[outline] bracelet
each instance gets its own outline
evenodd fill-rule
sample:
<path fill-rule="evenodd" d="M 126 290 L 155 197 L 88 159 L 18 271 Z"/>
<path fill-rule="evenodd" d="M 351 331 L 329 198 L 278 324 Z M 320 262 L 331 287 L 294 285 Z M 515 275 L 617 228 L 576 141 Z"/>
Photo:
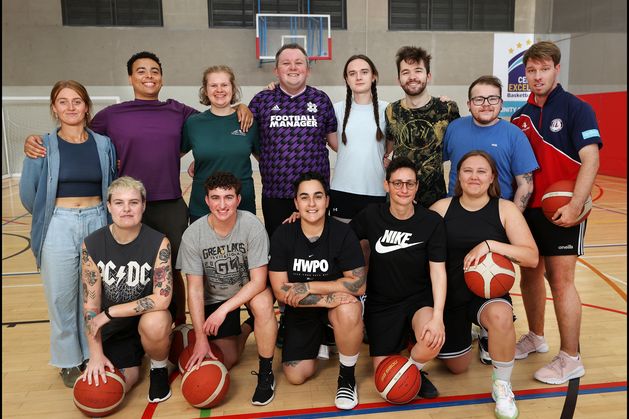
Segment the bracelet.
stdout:
<path fill-rule="evenodd" d="M 113 320 L 114 318 L 110 315 L 109 311 L 110 307 L 108 307 L 103 311 L 106 316 L 109 320 Z"/>
<path fill-rule="evenodd" d="M 491 249 L 489 245 L 487 240 L 484 240 L 484 241 L 488 248 L 489 252 L 491 252 Z"/>

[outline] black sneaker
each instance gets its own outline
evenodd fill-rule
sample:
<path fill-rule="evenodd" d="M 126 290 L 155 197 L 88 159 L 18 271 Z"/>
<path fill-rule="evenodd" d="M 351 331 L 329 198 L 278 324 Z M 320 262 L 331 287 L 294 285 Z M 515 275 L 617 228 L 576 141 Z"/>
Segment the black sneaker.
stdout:
<path fill-rule="evenodd" d="M 423 398 L 430 399 L 438 397 L 439 393 L 437 389 L 427 377 L 428 373 L 420 370 L 421 378 L 421 385 L 418 394 L 419 397 Z"/>
<path fill-rule="evenodd" d="M 69 388 L 73 388 L 76 381 L 82 375 L 82 371 L 79 365 L 71 368 L 62 368 L 59 374 L 62 378 L 64 385 Z"/>
<path fill-rule="evenodd" d="M 354 408 L 358 403 L 357 383 L 354 383 L 353 385 L 341 376 L 339 376 L 338 381 L 337 391 L 335 399 L 335 404 L 337 408 L 345 410 L 349 410 Z"/>
<path fill-rule="evenodd" d="M 274 396 L 274 391 L 275 385 L 274 374 L 271 372 L 267 374 L 260 374 L 254 371 L 250 371 L 252 375 L 258 375 L 258 382 L 253 396 L 251 401 L 253 405 L 261 406 L 265 405 L 269 403 L 273 400 Z"/>
<path fill-rule="evenodd" d="M 172 393 L 170 387 L 167 366 L 162 368 L 152 368 L 150 371 L 150 383 L 148 399 L 149 402 L 155 402 L 153 403 L 161 402 L 166 400 L 170 397 Z"/>
<path fill-rule="evenodd" d="M 488 337 L 484 337 L 480 336 L 478 340 L 479 344 L 479 354 L 480 362 L 485 365 L 490 365 L 492 364 L 492 360 L 489 354 L 488 349 Z"/>
<path fill-rule="evenodd" d="M 283 345 L 285 330 L 284 316 L 282 313 L 280 316 L 278 332 L 276 340 L 276 347 L 281 349 Z"/>

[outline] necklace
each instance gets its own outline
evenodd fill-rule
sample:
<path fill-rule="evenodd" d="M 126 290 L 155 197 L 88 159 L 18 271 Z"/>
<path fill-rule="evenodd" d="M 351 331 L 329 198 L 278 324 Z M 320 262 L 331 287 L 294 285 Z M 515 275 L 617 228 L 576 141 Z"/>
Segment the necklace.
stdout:
<path fill-rule="evenodd" d="M 78 137 L 78 138 L 74 137 L 71 135 L 67 135 L 63 133 L 61 129 L 60 129 L 57 135 L 67 142 L 71 143 L 78 144 L 85 142 L 88 138 L 88 133 L 84 130 L 82 131 Z"/>
<path fill-rule="evenodd" d="M 116 232 L 115 234 L 115 229 L 116 225 L 114 224 L 112 224 L 110 230 L 112 236 L 117 243 L 121 245 L 125 245 L 133 241 L 137 236 L 137 234 L 132 238 L 128 240 L 123 240 L 118 238 Z"/>

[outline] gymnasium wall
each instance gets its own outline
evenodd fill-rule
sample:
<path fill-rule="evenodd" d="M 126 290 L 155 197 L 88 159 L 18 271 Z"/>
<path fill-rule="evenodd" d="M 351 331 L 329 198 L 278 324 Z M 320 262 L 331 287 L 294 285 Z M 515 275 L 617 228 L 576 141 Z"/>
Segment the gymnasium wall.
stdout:
<path fill-rule="evenodd" d="M 160 28 L 96 27 L 62 27 L 61 0 L 3 0 L 2 5 L 3 19 L 2 38 L 2 73 L 3 95 L 24 95 L 47 96 L 55 80 L 74 78 L 84 83 L 92 95 L 118 95 L 124 101 L 132 98 L 125 67 L 127 59 L 139 50 L 155 51 L 160 57 L 164 67 L 164 87 L 161 98 L 171 97 L 202 110 L 197 94 L 203 68 L 223 62 L 233 67 L 243 87 L 243 102 L 247 103 L 252 96 L 275 77 L 272 64 L 260 64 L 255 57 L 255 29 L 207 28 L 207 0 L 162 0 L 164 25 Z M 480 75 L 493 73 L 493 32 L 388 31 L 387 0 L 347 0 L 347 30 L 333 30 L 333 60 L 314 62 L 310 84 L 324 89 L 334 101 L 341 100 L 345 93 L 341 74 L 346 58 L 354 53 L 365 53 L 373 59 L 380 72 L 378 91 L 381 99 L 394 101 L 403 95 L 396 81 L 395 52 L 401 45 L 415 45 L 425 47 L 433 55 L 431 94 L 446 95 L 457 101 L 463 115 L 469 113 L 465 104 L 468 84 Z M 626 92 L 626 1 L 621 0 L 515 0 L 515 33 L 535 33 L 536 39 L 547 39 L 555 34 L 567 34 L 565 39 L 558 39 L 559 47 L 569 50 L 570 70 L 561 75 L 564 87 L 573 93 L 603 95 L 615 92 Z M 626 128 L 625 135 L 605 137 L 605 151 L 626 148 Z M 616 105 L 604 99 L 597 110 L 599 115 L 612 113 Z M 612 133 L 622 132 L 616 121 L 610 121 Z M 603 158 L 619 157 L 617 152 Z"/>

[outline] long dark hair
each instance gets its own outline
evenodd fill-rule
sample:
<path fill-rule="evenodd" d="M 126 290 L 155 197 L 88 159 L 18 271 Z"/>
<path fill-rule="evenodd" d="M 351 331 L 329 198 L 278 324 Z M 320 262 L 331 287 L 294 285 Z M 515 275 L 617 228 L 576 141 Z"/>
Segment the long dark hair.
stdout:
<path fill-rule="evenodd" d="M 372 60 L 365 55 L 361 54 L 353 55 L 347 60 L 343 70 L 343 75 L 346 85 L 346 89 L 345 112 L 342 127 L 342 135 L 341 135 L 343 144 L 347 144 L 347 138 L 345 132 L 345 130 L 351 109 L 352 100 L 353 96 L 352 91 L 347 82 L 347 69 L 349 64 L 356 59 L 361 59 L 368 63 L 375 78 L 371 85 L 372 100 L 376 125 L 376 140 L 380 141 L 385 137 L 380 127 L 377 85 L 378 72 Z"/>

